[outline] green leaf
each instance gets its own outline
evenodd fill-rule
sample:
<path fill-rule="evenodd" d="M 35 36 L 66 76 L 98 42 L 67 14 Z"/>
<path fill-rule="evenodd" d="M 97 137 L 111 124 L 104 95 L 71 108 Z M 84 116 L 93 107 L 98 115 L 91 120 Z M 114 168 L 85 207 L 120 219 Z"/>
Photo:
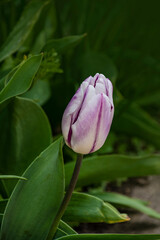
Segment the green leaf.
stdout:
<path fill-rule="evenodd" d="M 66 233 L 66 232 L 59 228 L 57 228 L 57 230 L 53 239 L 59 239 L 61 237 L 69 235 Z"/>
<path fill-rule="evenodd" d="M 53 220 L 56 215 L 62 201 L 64 192 L 64 172 L 63 168 L 62 145 L 62 138 L 60 138 L 52 144 L 39 155 L 24 173 L 23 177 L 29 179 L 26 181 L 19 181 L 14 190 L 9 200 L 5 211 L 3 220 L 2 222 L 1 235 L 0 239 L 4 239 L 9 240 L 9 239 L 24 240 L 31 240 L 35 239 L 42 240 L 46 239 L 49 229 Z"/>
<path fill-rule="evenodd" d="M 126 106 L 125 112 L 123 109 L 122 113 L 118 114 L 116 120 L 113 125 L 114 130 L 118 133 L 124 133 L 130 136 L 136 136 L 147 141 L 148 142 L 153 144 L 159 148 L 160 146 L 160 124 L 153 119 L 150 115 L 138 106 L 134 104 Z"/>
<path fill-rule="evenodd" d="M 123 206 L 135 209 L 146 214 L 151 217 L 155 218 L 160 219 L 160 213 L 159 213 L 155 211 L 149 207 L 144 205 L 144 203 L 138 199 L 128 197 L 121 194 L 110 192 L 99 192 L 95 193 L 90 193 L 96 196 L 104 201 L 109 202 L 109 203 Z"/>
<path fill-rule="evenodd" d="M 12 174 L 20 176 L 34 159 L 42 151 L 51 143 L 51 130 L 49 122 L 42 108 L 31 100 L 15 97 L 0 114 L 0 133 L 1 131 L 0 140 L 1 143 L 0 148 L 0 156 L 1 174 Z M 13 179 L 11 183 L 12 186 Z"/>
<path fill-rule="evenodd" d="M 137 157 L 120 155 L 109 155 L 97 156 L 86 158 L 83 161 L 78 180 L 76 187 L 84 186 L 95 183 L 100 182 L 104 180 L 112 181 L 118 179 L 118 178 L 129 177 L 143 176 L 154 175 L 159 175 L 160 173 L 160 155 L 157 154 L 153 155 L 145 156 L 141 157 Z M 75 163 L 71 162 L 65 165 L 66 179 L 66 186 L 68 185 L 74 168 L 74 164 Z"/>
<path fill-rule="evenodd" d="M 0 225 L 1 227 L 1 223 L 3 218 L 3 214 L 0 214 Z"/>
<path fill-rule="evenodd" d="M 15 72 L 4 88 L 2 90 L 0 93 L 0 103 L 1 103 L 10 98 L 21 94 L 27 91 L 31 85 L 33 79 L 39 68 L 40 64 L 42 60 L 42 55 L 40 54 L 41 55 L 36 55 L 27 59 L 27 60 L 22 62 L 19 67 Z"/>
<path fill-rule="evenodd" d="M 3 216 L 5 210 L 8 200 L 9 199 L 0 199 L 0 214 Z M 0 220 L 0 224 L 1 226 L 2 219 Z"/>
<path fill-rule="evenodd" d="M 117 209 L 108 203 L 104 203 L 101 199 L 88 194 L 74 192 L 72 196 L 71 200 L 65 212 L 63 217 L 64 221 L 69 222 L 101 222 L 112 223 L 128 221 L 129 219 L 127 215 L 125 214 L 120 214 Z"/>
<path fill-rule="evenodd" d="M 31 1 L 27 6 L 22 14 L 21 18 L 19 20 L 12 31 L 8 37 L 6 41 L 2 47 L 0 53 L 0 62 L 2 61 L 10 55 L 18 50 L 29 35 L 33 27 L 38 19 L 40 14 L 44 7 L 48 2 L 44 1 Z"/>
<path fill-rule="evenodd" d="M 160 238 L 160 234 L 81 234 L 79 235 L 72 235 L 59 238 L 59 240 L 79 240 L 83 239 L 86 240 L 117 240 L 159 240 Z"/>
<path fill-rule="evenodd" d="M 0 199 L 0 213 L 3 214 L 8 201 L 8 199 Z"/>
<path fill-rule="evenodd" d="M 49 82 L 47 81 L 41 80 L 37 80 L 29 91 L 25 92 L 22 96 L 22 97 L 31 99 L 35 101 L 37 103 L 41 105 L 42 105 L 49 99 L 51 95 L 51 91 Z"/>
<path fill-rule="evenodd" d="M 63 236 L 76 234 L 78 233 L 67 224 L 65 222 L 61 220 L 60 222 L 56 233 L 54 239 L 57 239 Z"/>
<path fill-rule="evenodd" d="M 71 48 L 77 45 L 86 35 L 87 34 L 81 34 L 83 35 L 68 36 L 63 38 L 50 40 L 43 48 L 42 51 L 48 51 L 52 49 L 53 47 L 56 51 L 56 52 L 60 53 L 64 53 L 66 50 Z"/>
<path fill-rule="evenodd" d="M 69 235 L 73 234 L 77 234 L 77 232 L 68 225 L 68 224 L 61 220 L 58 227 L 64 231 Z"/>
<path fill-rule="evenodd" d="M 27 179 L 20 176 L 12 175 L 0 175 L 0 179 L 16 179 L 27 180 Z"/>
<path fill-rule="evenodd" d="M 117 75 L 117 71 L 116 67 L 112 61 L 106 54 L 92 51 L 89 51 L 89 52 L 83 55 L 81 59 L 80 63 L 79 63 L 82 69 L 82 79 L 84 79 L 89 76 L 94 76 L 96 72 L 102 73 L 114 83 L 116 81 Z"/>

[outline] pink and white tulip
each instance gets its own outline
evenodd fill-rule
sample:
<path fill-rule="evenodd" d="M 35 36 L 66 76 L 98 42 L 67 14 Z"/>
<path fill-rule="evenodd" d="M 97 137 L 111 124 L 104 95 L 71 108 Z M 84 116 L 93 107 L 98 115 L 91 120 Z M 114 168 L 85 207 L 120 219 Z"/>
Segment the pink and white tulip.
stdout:
<path fill-rule="evenodd" d="M 82 154 L 86 154 L 94 152 L 102 147 L 109 133 L 113 117 L 114 112 L 113 97 L 113 87 L 111 81 L 102 74 L 97 74 L 93 77 L 91 76 L 81 83 L 80 87 L 72 98 L 64 112 L 62 120 L 62 131 L 66 144 L 76 152 Z"/>

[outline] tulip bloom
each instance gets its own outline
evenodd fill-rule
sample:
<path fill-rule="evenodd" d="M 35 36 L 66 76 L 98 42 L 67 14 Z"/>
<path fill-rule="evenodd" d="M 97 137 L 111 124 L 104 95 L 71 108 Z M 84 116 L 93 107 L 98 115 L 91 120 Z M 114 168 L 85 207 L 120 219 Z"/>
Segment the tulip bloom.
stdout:
<path fill-rule="evenodd" d="M 97 73 L 94 77 L 90 76 L 84 81 L 82 83 L 80 87 L 72 98 L 64 112 L 62 120 L 62 131 L 66 144 L 76 152 L 82 154 L 86 154 L 94 152 L 102 147 L 108 135 L 112 121 L 114 112 L 113 98 L 112 97 L 113 91 L 113 87 L 111 81 L 102 74 Z"/>

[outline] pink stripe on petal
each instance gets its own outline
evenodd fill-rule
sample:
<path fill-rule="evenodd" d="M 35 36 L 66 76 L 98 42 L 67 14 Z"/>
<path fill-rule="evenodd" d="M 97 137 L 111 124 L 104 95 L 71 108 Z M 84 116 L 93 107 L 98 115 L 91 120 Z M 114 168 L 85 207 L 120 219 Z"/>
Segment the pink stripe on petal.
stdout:
<path fill-rule="evenodd" d="M 114 112 L 114 108 L 113 107 L 111 111 L 111 107 L 112 105 L 111 103 L 105 95 L 103 95 L 102 102 L 101 116 L 99 126 L 98 133 L 96 137 L 96 142 L 94 148 L 93 150 L 92 148 L 92 152 L 98 150 L 104 143 L 108 135 L 111 125 L 113 117 Z"/>
<path fill-rule="evenodd" d="M 79 117 L 76 123 L 72 125 L 72 137 L 71 144 L 74 151 L 77 152 L 84 154 L 85 154 L 89 153 L 91 148 L 92 148 L 94 142 L 96 129 L 97 124 L 98 116 L 97 112 L 99 111 L 101 99 L 101 94 L 94 96 L 87 104 L 86 106 L 79 116 Z"/>

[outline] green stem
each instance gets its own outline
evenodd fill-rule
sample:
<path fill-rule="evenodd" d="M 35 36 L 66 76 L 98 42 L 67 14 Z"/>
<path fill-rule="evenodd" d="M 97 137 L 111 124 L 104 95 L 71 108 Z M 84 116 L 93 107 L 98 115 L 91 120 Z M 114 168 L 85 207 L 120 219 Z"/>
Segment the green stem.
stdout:
<path fill-rule="evenodd" d="M 83 155 L 79 154 L 77 155 L 77 159 L 73 173 L 70 183 L 63 200 L 58 212 L 53 222 L 49 232 L 48 236 L 46 240 L 52 240 L 54 236 L 60 221 L 67 207 L 72 195 L 72 193 L 76 185 L 80 169 L 83 157 Z"/>

